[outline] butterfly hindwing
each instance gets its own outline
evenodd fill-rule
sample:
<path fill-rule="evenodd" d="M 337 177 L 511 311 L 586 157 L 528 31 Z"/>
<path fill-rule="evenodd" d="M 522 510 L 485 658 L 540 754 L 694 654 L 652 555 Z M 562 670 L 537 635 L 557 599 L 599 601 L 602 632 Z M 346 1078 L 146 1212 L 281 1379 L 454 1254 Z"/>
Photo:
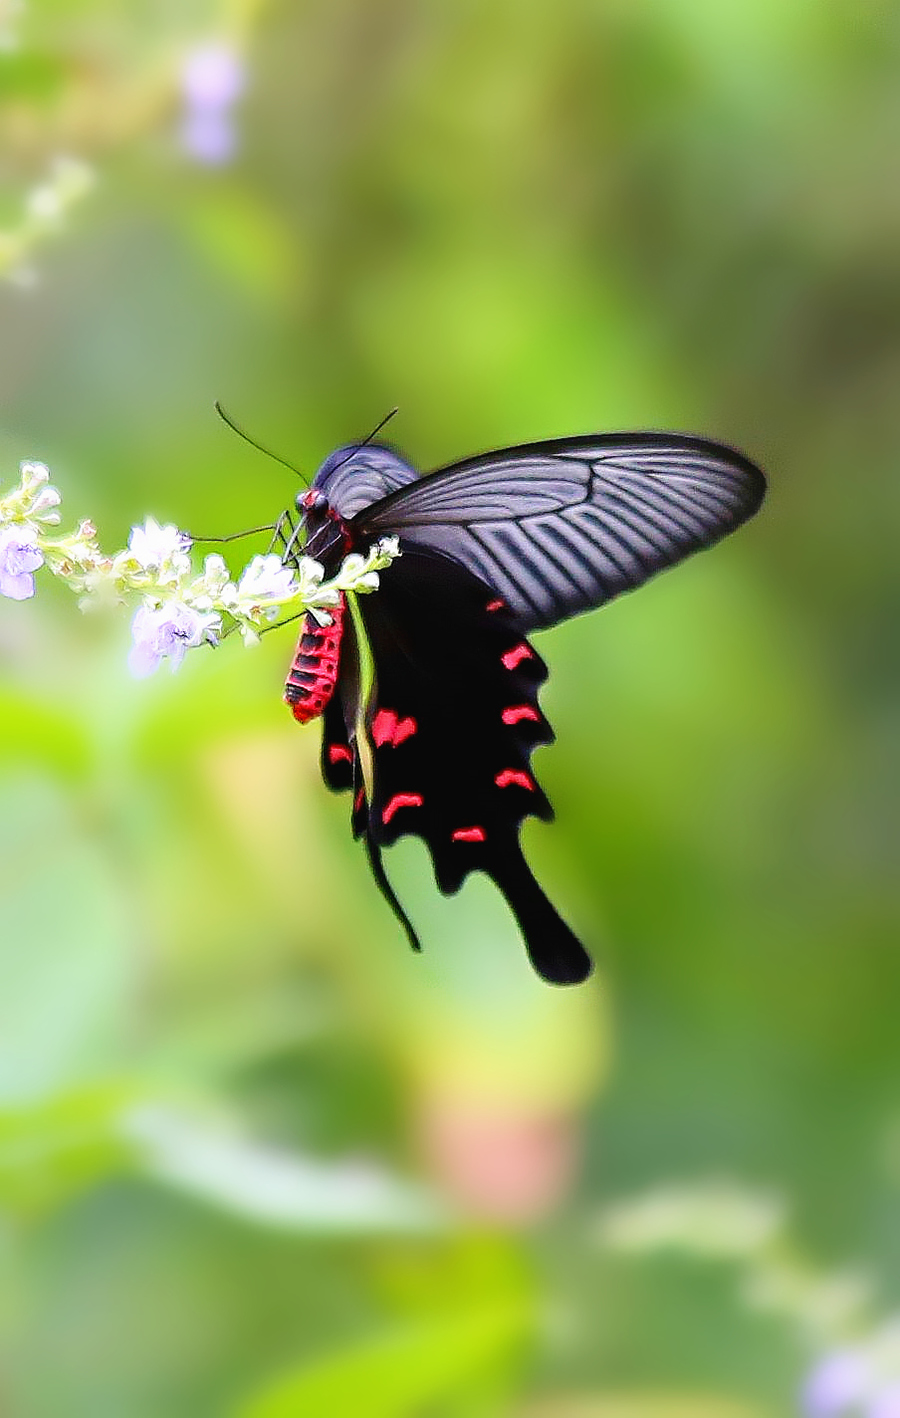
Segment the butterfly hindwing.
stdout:
<path fill-rule="evenodd" d="M 584 978 L 591 966 L 586 953 L 543 895 L 522 856 L 518 833 L 525 816 L 552 817 L 551 806 L 532 774 L 530 759 L 536 745 L 553 741 L 552 731 L 537 702 L 547 669 L 500 598 L 464 568 L 446 558 L 411 547 L 382 575 L 379 593 L 358 603 L 373 657 L 374 682 L 365 720 L 372 758 L 372 786 L 367 835 L 377 852 L 407 833 L 421 837 L 429 848 L 438 885 L 444 893 L 454 893 L 473 869 L 489 874 L 507 897 L 519 921 L 533 960 L 544 977 L 559 982 Z"/>

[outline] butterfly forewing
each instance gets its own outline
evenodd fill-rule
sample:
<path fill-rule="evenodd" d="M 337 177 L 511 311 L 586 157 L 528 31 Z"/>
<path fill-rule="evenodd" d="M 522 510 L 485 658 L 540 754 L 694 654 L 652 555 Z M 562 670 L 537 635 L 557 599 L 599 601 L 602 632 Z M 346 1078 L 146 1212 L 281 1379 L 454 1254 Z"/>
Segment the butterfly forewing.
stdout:
<path fill-rule="evenodd" d="M 741 454 L 716 443 L 681 435 L 634 434 L 596 436 L 546 442 L 487 454 L 445 468 L 393 492 L 354 516 L 354 534 L 374 536 L 396 533 L 408 544 L 436 549 L 462 563 L 503 597 L 527 632 L 547 627 L 566 617 L 596 607 L 724 536 L 757 510 L 766 486 L 761 472 Z"/>

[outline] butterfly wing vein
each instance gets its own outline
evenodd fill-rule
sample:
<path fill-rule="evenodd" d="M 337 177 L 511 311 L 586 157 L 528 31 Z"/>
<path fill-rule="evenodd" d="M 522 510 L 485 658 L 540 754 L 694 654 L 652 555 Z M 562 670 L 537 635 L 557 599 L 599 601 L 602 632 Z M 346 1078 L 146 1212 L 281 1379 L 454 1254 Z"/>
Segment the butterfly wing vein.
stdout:
<path fill-rule="evenodd" d="M 761 472 L 743 456 L 720 445 L 689 437 L 652 435 L 630 439 L 571 440 L 485 455 L 437 472 L 408 485 L 358 515 L 359 529 L 370 535 L 397 533 L 405 544 L 433 548 L 459 561 L 504 598 L 526 632 L 546 628 L 562 619 L 599 606 L 727 534 L 756 511 L 765 488 Z"/>

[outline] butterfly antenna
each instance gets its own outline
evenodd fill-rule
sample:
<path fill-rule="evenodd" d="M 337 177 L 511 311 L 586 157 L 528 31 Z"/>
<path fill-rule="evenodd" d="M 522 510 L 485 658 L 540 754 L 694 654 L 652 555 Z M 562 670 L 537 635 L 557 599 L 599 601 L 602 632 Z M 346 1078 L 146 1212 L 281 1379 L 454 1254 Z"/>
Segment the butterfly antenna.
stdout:
<path fill-rule="evenodd" d="M 334 471 L 341 467 L 362 449 L 367 446 L 399 411 L 398 405 L 386 414 L 365 439 L 351 448 L 335 467 Z"/>
<path fill-rule="evenodd" d="M 307 478 L 291 463 L 272 451 L 250 436 L 224 409 L 221 403 L 216 399 L 214 406 L 219 417 L 241 438 L 256 449 L 287 468 L 298 476 L 305 486 L 309 486 Z M 388 420 L 383 420 L 381 427 Z"/>

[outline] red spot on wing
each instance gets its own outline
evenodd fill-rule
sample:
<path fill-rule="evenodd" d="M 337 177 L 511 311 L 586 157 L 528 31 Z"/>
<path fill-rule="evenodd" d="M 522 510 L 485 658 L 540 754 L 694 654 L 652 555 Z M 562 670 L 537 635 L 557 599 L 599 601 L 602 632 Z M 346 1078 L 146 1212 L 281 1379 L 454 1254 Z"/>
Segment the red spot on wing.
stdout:
<path fill-rule="evenodd" d="M 504 769 L 495 778 L 496 785 L 502 788 L 512 785 L 516 785 L 534 791 L 534 783 L 529 774 L 520 770 Z"/>
<path fill-rule="evenodd" d="M 333 764 L 342 761 L 352 762 L 352 752 L 349 746 L 340 744 L 330 744 L 328 747 L 328 756 L 329 762 Z"/>
<path fill-rule="evenodd" d="M 504 608 L 505 603 L 502 599 L 498 598 L 488 602 L 485 608 L 487 612 L 495 612 Z"/>
<path fill-rule="evenodd" d="M 376 745 L 380 747 L 384 743 L 391 740 L 397 723 L 397 715 L 391 710 L 380 709 L 374 717 L 371 730 L 373 739 Z"/>
<path fill-rule="evenodd" d="M 512 670 L 518 666 L 523 660 L 533 658 L 533 652 L 527 643 L 523 642 L 505 653 L 501 657 L 504 667 L 508 670 Z"/>
<path fill-rule="evenodd" d="M 452 834 L 451 840 L 455 842 L 482 842 L 486 840 L 486 834 L 483 828 L 477 826 L 467 828 L 462 828 L 455 830 Z"/>
<path fill-rule="evenodd" d="M 360 787 L 356 795 L 354 802 L 354 812 L 358 813 L 361 809 L 365 800 L 365 791 L 363 787 Z"/>
<path fill-rule="evenodd" d="M 409 716 L 398 721 L 392 740 L 393 745 L 397 746 L 417 732 L 417 722 Z"/>
<path fill-rule="evenodd" d="M 373 719 L 371 729 L 373 741 L 378 748 L 386 743 L 397 746 L 416 733 L 418 726 L 416 720 L 411 717 L 399 719 L 395 711 L 387 709 L 379 709 Z"/>
<path fill-rule="evenodd" d="M 393 796 L 382 811 L 382 821 L 386 825 L 398 810 L 404 807 L 422 806 L 423 802 L 422 796 L 418 794 L 408 794 L 400 793 Z"/>
<path fill-rule="evenodd" d="M 513 725 L 523 720 L 539 721 L 540 717 L 538 710 L 531 705 L 510 706 L 502 711 L 502 722 L 507 725 Z"/>

